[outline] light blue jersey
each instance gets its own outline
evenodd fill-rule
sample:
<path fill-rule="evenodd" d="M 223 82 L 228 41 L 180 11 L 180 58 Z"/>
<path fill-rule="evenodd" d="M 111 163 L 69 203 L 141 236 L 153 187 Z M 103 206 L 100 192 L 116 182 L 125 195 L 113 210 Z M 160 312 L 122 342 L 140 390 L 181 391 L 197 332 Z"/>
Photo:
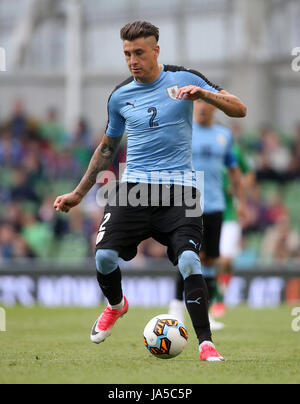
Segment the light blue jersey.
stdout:
<path fill-rule="evenodd" d="M 187 176 L 188 180 L 184 180 L 183 173 L 192 174 L 192 132 L 193 102 L 184 99 L 180 100 L 175 98 L 178 88 L 189 85 L 195 85 L 212 92 L 219 92 L 221 88 L 212 84 L 200 73 L 180 67 L 165 65 L 156 81 L 145 84 L 139 83 L 132 77 L 127 80 L 115 89 L 108 102 L 108 122 L 106 135 L 110 137 L 120 137 L 126 130 L 127 136 L 127 166 L 121 181 L 135 182 L 158 183 L 172 183 L 182 185 L 195 185 L 194 176 Z M 171 182 L 167 173 L 176 173 L 175 179 L 173 174 Z"/>
<path fill-rule="evenodd" d="M 204 213 L 211 213 L 225 211 L 225 200 L 223 186 L 223 173 L 224 165 L 228 168 L 232 168 L 238 166 L 233 150 L 233 138 L 229 129 L 221 125 L 215 124 L 210 127 L 205 127 L 195 123 L 193 125 L 193 164 L 195 170 L 204 172 Z"/>

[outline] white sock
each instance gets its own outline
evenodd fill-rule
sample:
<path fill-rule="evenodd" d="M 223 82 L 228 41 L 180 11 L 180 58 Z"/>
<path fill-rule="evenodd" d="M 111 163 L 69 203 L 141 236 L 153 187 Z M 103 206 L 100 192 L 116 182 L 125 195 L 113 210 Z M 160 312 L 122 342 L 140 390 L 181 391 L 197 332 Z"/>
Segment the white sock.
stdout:
<path fill-rule="evenodd" d="M 199 346 L 199 350 L 201 353 L 202 349 L 202 346 L 207 345 L 209 345 L 215 348 L 214 344 L 210 341 L 206 341 L 202 342 Z"/>
<path fill-rule="evenodd" d="M 114 310 L 118 310 L 119 311 L 123 309 L 125 303 L 124 298 L 125 297 L 123 297 L 120 303 L 116 305 L 112 305 L 108 304 L 109 307 Z"/>

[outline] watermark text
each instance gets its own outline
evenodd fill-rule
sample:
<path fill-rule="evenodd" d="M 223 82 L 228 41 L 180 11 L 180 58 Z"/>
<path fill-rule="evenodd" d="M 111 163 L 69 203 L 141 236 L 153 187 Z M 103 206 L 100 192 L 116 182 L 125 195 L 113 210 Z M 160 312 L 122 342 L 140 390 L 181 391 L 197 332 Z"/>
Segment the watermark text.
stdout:
<path fill-rule="evenodd" d="M 110 206 L 127 206 L 136 207 L 141 206 L 146 207 L 150 206 L 155 207 L 161 206 L 166 207 L 174 206 L 179 207 L 184 207 L 186 217 L 198 217 L 202 215 L 204 207 L 204 173 L 195 171 L 182 172 L 178 171 L 172 172 L 168 171 L 152 172 L 131 171 L 122 176 L 123 168 L 121 163 L 119 177 L 124 180 L 119 182 L 111 171 L 100 172 L 97 179 L 97 183 L 102 185 L 98 191 L 96 198 L 98 206 L 104 207 L 108 202 Z"/>
<path fill-rule="evenodd" d="M 292 67 L 291 65 L 293 71 L 296 72 L 300 72 L 300 47 L 294 47 L 292 51 L 292 56 L 297 56 L 293 59 L 292 63 Z"/>
<path fill-rule="evenodd" d="M 0 307 L 0 332 L 5 332 L 6 330 L 6 313 L 4 308 Z"/>
<path fill-rule="evenodd" d="M 0 72 L 6 72 L 6 50 L 2 47 L 0 47 Z"/>
<path fill-rule="evenodd" d="M 295 332 L 299 332 L 300 330 L 300 307 L 296 307 L 292 309 L 291 315 L 296 318 L 294 318 L 291 325 L 293 331 Z"/>

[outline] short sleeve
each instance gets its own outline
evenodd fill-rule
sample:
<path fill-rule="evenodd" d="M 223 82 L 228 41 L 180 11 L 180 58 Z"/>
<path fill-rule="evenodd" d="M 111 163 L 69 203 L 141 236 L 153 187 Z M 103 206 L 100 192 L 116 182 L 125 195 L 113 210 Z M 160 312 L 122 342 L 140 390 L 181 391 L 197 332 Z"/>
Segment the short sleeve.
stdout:
<path fill-rule="evenodd" d="M 108 120 L 106 130 L 105 132 L 108 137 L 116 138 L 121 136 L 124 134 L 125 128 L 125 119 L 120 113 L 118 106 L 118 98 L 114 92 L 110 97 L 108 103 Z"/>
<path fill-rule="evenodd" d="M 217 93 L 223 90 L 221 87 L 215 84 L 210 81 L 202 74 L 195 70 L 191 70 L 191 69 L 187 71 L 191 73 L 192 73 L 194 77 L 193 78 L 194 83 L 190 83 L 209 91 L 212 92 Z"/>

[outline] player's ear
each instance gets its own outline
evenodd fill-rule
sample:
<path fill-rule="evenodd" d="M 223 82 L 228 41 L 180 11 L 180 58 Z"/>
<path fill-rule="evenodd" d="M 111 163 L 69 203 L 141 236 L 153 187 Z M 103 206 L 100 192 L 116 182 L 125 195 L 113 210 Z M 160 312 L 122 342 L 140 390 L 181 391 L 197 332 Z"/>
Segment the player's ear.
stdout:
<path fill-rule="evenodd" d="M 155 50 L 156 56 L 158 59 L 160 52 L 160 46 L 158 45 L 156 45 Z"/>

